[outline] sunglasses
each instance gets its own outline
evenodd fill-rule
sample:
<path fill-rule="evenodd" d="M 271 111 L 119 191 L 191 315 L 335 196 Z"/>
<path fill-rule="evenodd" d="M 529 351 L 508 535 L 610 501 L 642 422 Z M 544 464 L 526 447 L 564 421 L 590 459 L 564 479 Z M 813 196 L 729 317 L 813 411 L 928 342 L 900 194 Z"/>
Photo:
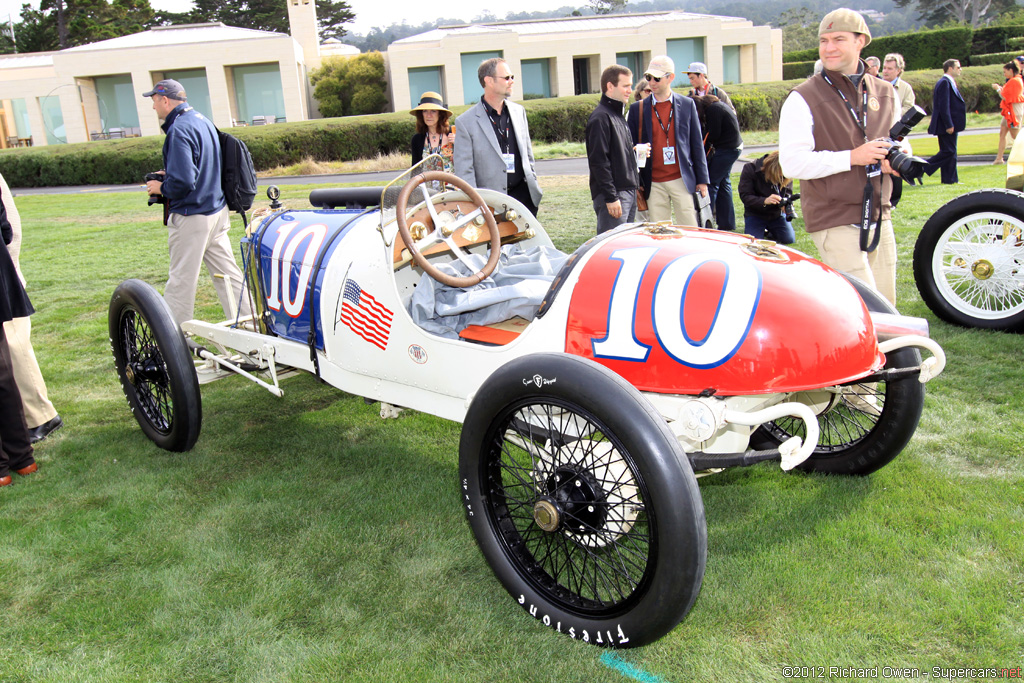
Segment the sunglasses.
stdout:
<path fill-rule="evenodd" d="M 513 75 L 509 75 L 507 76 L 499 77 L 495 76 L 494 78 L 497 80 L 513 81 L 516 77 Z"/>
<path fill-rule="evenodd" d="M 651 74 L 645 74 L 645 79 L 649 82 L 659 83 L 662 79 L 662 77 L 656 77 Z"/>

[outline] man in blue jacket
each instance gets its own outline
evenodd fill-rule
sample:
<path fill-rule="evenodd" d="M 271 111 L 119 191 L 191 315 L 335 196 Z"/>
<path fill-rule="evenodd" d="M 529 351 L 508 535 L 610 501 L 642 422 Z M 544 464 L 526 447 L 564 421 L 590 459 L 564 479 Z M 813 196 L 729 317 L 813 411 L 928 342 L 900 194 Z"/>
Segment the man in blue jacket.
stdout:
<path fill-rule="evenodd" d="M 676 224 L 696 226 L 698 219 L 693 197 L 695 191 L 707 196 L 709 179 L 700 124 L 695 106 L 692 99 L 672 92 L 671 84 L 675 74 L 673 60 L 663 54 L 652 59 L 644 75 L 652 90 L 652 95 L 630 106 L 628 122 L 634 144 L 651 143 L 649 162 L 640 171 L 645 197 L 648 201 L 649 219 L 653 222 L 671 219 L 674 207 Z"/>
<path fill-rule="evenodd" d="M 163 145 L 164 179 L 147 181 L 147 192 L 152 195 L 163 195 L 169 206 L 168 239 L 170 258 L 169 278 L 163 294 L 178 325 L 194 318 L 195 297 L 201 264 L 205 263 L 214 278 L 214 285 L 226 317 L 231 318 L 236 303 L 240 301 L 239 314 L 243 317 L 250 315 L 247 297 L 243 295 L 244 281 L 235 261 L 228 233 L 230 226 L 229 212 L 221 187 L 221 153 L 217 131 L 211 122 L 187 104 L 185 91 L 178 81 L 166 79 L 142 96 L 152 98 L 153 108 L 164 122 L 161 126 L 167 135 Z"/>
<path fill-rule="evenodd" d="M 964 99 L 956 84 L 955 78 L 961 74 L 961 65 L 957 59 L 948 59 L 943 64 L 944 74 L 933 87 L 932 116 L 928 133 L 938 137 L 939 152 L 929 159 L 925 171 L 930 175 L 941 168 L 941 183 L 946 184 L 958 184 L 957 161 L 957 134 L 966 128 L 966 111 Z"/>

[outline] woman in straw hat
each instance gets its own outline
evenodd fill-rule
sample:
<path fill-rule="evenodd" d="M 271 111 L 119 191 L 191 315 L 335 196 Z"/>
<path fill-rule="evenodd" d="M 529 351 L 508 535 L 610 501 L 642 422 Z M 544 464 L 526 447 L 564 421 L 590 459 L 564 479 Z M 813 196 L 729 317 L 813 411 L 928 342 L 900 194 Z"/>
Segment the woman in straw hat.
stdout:
<path fill-rule="evenodd" d="M 417 164 L 425 157 L 431 154 L 440 154 L 443 160 L 444 172 L 454 173 L 453 158 L 453 149 L 455 130 L 448 124 L 453 112 L 446 108 L 440 95 L 429 90 L 422 95 L 418 106 L 409 112 L 416 117 L 416 134 L 412 137 L 411 146 L 412 165 Z"/>

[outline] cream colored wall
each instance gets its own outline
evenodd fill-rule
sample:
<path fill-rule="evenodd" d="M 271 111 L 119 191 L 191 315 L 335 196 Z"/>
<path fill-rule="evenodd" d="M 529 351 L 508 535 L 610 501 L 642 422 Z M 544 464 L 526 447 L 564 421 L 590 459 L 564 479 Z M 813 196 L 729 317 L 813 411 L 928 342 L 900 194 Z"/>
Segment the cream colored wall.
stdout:
<path fill-rule="evenodd" d="M 705 37 L 705 53 L 711 81 L 721 82 L 723 75 L 722 47 L 728 45 L 751 45 L 752 54 L 745 67 L 741 64 L 741 76 L 745 82 L 780 80 L 782 75 L 781 30 L 755 25 L 748 21 L 727 21 L 712 17 L 688 21 L 655 21 L 641 27 L 522 36 L 511 30 L 483 30 L 474 34 L 447 35 L 439 41 L 391 45 L 388 51 L 392 100 L 396 111 L 406 110 L 412 107 L 409 93 L 408 68 L 441 64 L 449 107 L 464 104 L 461 59 L 462 53 L 501 50 L 513 73 L 520 74 L 522 59 L 552 58 L 552 90 L 559 95 L 574 94 L 572 61 L 574 57 L 592 56 L 590 64 L 592 90 L 598 90 L 600 74 L 604 67 L 613 64 L 617 53 L 641 51 L 649 55 L 665 54 L 670 39 L 697 37 Z M 685 78 L 677 74 L 677 85 L 685 83 Z M 780 48 L 776 51 L 771 48 L 776 41 Z M 685 69 L 686 65 L 676 65 L 677 70 Z"/>
<path fill-rule="evenodd" d="M 291 122 L 308 119 L 307 88 L 302 76 L 303 55 L 301 46 L 288 35 L 246 40 L 234 40 L 210 43 L 123 49 L 73 51 L 53 54 L 53 66 L 0 69 L 0 100 L 26 98 L 35 145 L 46 145 L 45 130 L 38 98 L 52 93 L 60 98 L 68 142 L 84 142 L 90 139 L 83 113 L 83 99 L 89 116 L 90 105 L 84 89 L 80 100 L 77 88 L 59 86 L 74 85 L 78 79 L 86 83 L 99 76 L 129 73 L 132 79 L 142 135 L 160 135 L 159 120 L 152 108 L 151 100 L 141 95 L 161 79 L 164 71 L 205 68 L 214 122 L 220 128 L 233 126 L 235 105 L 233 83 L 229 80 L 231 66 L 278 62 L 280 69 L 286 118 Z"/>

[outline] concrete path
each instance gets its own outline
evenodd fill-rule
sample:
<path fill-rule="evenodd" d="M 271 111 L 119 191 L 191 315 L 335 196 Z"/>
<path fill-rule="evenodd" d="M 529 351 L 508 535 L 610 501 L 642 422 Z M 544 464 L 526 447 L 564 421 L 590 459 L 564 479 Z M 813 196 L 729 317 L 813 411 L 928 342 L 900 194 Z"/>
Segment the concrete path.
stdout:
<path fill-rule="evenodd" d="M 258 179 L 258 197 L 263 197 L 269 185 L 375 183 L 390 182 L 403 171 L 383 171 L 379 172 L 304 176 L 287 176 Z M 22 196 L 44 194 L 63 194 L 125 192 L 138 192 L 143 202 L 143 183 L 127 185 L 100 185 L 30 188 L 12 188 L 13 196 Z M 589 174 L 587 159 L 583 158 L 537 160 L 537 171 L 540 176 L 575 175 L 584 176 Z M 742 157 L 734 164 L 733 172 L 738 173 L 746 162 L 776 149 L 778 145 L 753 145 L 745 147 Z M 966 166 L 990 163 L 994 160 L 994 155 L 966 155 L 958 157 L 958 163 Z M 979 128 L 965 131 L 960 136 L 993 133 L 998 133 L 998 128 Z M 912 145 L 914 139 L 931 137 L 926 133 L 913 133 L 909 136 Z"/>

